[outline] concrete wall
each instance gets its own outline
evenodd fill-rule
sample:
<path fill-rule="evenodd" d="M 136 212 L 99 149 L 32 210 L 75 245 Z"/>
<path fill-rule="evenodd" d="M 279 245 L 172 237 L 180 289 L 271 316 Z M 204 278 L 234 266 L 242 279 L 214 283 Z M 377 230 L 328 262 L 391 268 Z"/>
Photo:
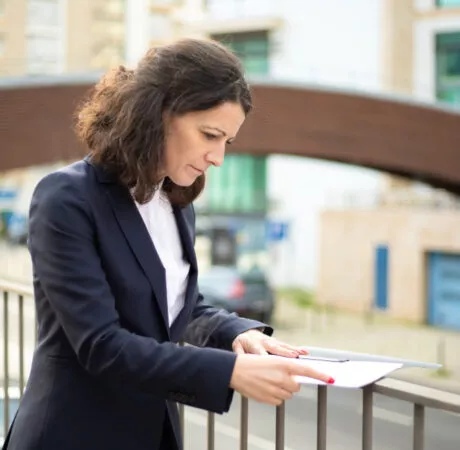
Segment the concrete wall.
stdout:
<path fill-rule="evenodd" d="M 427 304 L 426 297 L 426 252 L 433 251 L 460 252 L 460 212 L 451 211 L 425 210 L 382 209 L 374 210 L 324 211 L 321 216 L 320 251 L 319 266 L 318 301 L 353 311 L 363 312 L 369 309 L 373 301 L 374 279 L 374 263 L 375 247 L 380 244 L 387 245 L 389 249 L 389 268 L 388 315 L 423 323 L 426 319 Z"/>

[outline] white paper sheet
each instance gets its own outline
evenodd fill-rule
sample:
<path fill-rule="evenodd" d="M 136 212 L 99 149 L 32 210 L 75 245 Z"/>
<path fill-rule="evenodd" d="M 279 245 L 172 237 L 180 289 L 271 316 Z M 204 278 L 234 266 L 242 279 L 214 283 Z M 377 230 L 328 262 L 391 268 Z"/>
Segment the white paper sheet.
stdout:
<path fill-rule="evenodd" d="M 392 372 L 402 367 L 403 363 L 374 362 L 372 361 L 348 361 L 341 362 L 303 359 L 299 359 L 295 362 L 302 365 L 307 365 L 334 378 L 335 382 L 333 386 L 348 388 L 360 388 L 375 382 Z M 303 384 L 311 384 L 324 385 L 324 382 L 314 379 L 306 377 L 295 377 Z"/>

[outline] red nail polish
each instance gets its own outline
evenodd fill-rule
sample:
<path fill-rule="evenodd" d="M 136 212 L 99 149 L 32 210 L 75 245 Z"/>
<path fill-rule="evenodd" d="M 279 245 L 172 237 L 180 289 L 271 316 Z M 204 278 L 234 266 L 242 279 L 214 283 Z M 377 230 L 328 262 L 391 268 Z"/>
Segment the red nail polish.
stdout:
<path fill-rule="evenodd" d="M 330 377 L 327 382 L 329 384 L 334 384 L 335 382 L 334 378 Z"/>

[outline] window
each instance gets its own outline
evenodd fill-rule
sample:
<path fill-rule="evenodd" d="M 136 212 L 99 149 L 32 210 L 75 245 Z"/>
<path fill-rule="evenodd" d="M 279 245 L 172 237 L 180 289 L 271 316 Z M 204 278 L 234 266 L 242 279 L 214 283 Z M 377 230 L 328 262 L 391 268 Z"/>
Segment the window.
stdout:
<path fill-rule="evenodd" d="M 436 35 L 436 93 L 438 100 L 446 102 L 460 106 L 460 31 L 453 33 L 444 33 Z"/>
<path fill-rule="evenodd" d="M 28 5 L 28 22 L 29 26 L 40 27 L 49 27 L 54 28 L 59 26 L 59 0 L 29 0 Z"/>
<path fill-rule="evenodd" d="M 173 35 L 174 31 L 172 22 L 170 16 L 167 14 L 153 14 L 153 12 L 150 16 L 149 22 L 150 39 L 154 41 L 157 40 L 168 39 Z"/>
<path fill-rule="evenodd" d="M 30 74 L 37 74 L 58 73 L 58 63 L 59 41 L 57 37 L 52 36 L 30 35 L 27 39 L 27 50 L 28 72 Z"/>
<path fill-rule="evenodd" d="M 265 212 L 267 207 L 266 188 L 267 157 L 263 156 L 258 156 L 239 154 L 230 154 L 225 157 L 225 162 L 222 167 L 217 168 L 211 167 L 208 172 L 207 188 L 208 198 L 208 206 L 212 211 L 227 212 L 244 212 L 261 213 Z"/>
<path fill-rule="evenodd" d="M 257 156 L 238 154 L 231 154 L 226 156 L 224 165 L 220 168 L 211 168 L 208 173 L 207 196 L 209 209 L 213 211 L 265 213 L 267 206 L 266 184 L 267 174 L 267 158 L 263 156 Z M 268 31 L 227 34 L 211 36 L 216 40 L 221 42 L 235 52 L 241 60 L 247 74 L 252 75 L 267 75 L 269 71 L 269 44 Z"/>
<path fill-rule="evenodd" d="M 436 6 L 440 8 L 451 7 L 459 7 L 460 9 L 460 0 L 436 0 Z"/>
<path fill-rule="evenodd" d="M 248 74 L 253 75 L 266 75 L 269 71 L 269 36 L 267 31 L 261 31 L 259 32 L 240 33 L 220 35 L 214 35 L 213 39 L 217 40 L 226 45 L 236 53 L 241 60 Z"/>
<path fill-rule="evenodd" d="M 0 34 L 0 57 L 3 56 L 3 55 L 5 51 L 5 38 L 3 34 Z"/>

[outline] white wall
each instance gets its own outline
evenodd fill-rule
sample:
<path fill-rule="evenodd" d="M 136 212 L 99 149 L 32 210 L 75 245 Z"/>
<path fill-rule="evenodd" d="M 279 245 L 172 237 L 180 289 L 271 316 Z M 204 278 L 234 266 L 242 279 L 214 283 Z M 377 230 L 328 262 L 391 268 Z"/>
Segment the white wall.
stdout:
<path fill-rule="evenodd" d="M 269 194 L 271 198 L 279 199 L 279 206 L 272 217 L 287 221 L 290 225 L 290 232 L 287 240 L 283 243 L 273 245 L 273 257 L 271 267 L 271 277 L 275 285 L 296 285 L 308 288 L 315 288 L 317 279 L 319 230 L 318 228 L 320 211 L 335 205 L 343 205 L 347 192 L 351 191 L 359 193 L 365 199 L 373 198 L 378 190 L 380 183 L 380 174 L 374 171 L 354 166 L 347 166 L 343 164 L 297 157 L 271 156 L 269 162 Z"/>
<path fill-rule="evenodd" d="M 273 67 L 272 76 L 307 82 L 316 82 L 337 87 L 347 87 L 363 89 L 379 90 L 382 76 L 382 50 L 383 0 L 332 0 L 312 1 L 285 0 L 279 3 L 280 13 L 284 19 L 285 25 L 275 33 L 275 50 L 272 60 Z"/>
<path fill-rule="evenodd" d="M 126 53 L 126 64 L 129 66 L 134 66 L 144 54 L 147 50 L 149 45 L 150 39 L 149 24 L 150 26 L 149 15 L 149 0 L 126 0 L 126 33 L 125 37 Z"/>
<path fill-rule="evenodd" d="M 279 3 L 285 25 L 273 34 L 275 49 L 271 60 L 273 76 L 287 80 L 300 81 L 336 87 L 380 92 L 382 75 L 383 6 L 381 0 L 334 0 L 310 1 L 285 0 Z M 381 177 L 377 172 L 357 167 L 303 158 L 276 156 L 269 158 L 269 196 L 278 200 L 280 205 L 277 216 L 290 222 L 292 233 L 285 243 L 276 245 L 272 266 L 272 276 L 275 284 L 295 284 L 313 289 L 316 284 L 318 255 L 317 251 L 319 211 L 329 206 L 334 196 L 349 191 L 359 191 L 370 194 L 378 190 Z"/>

